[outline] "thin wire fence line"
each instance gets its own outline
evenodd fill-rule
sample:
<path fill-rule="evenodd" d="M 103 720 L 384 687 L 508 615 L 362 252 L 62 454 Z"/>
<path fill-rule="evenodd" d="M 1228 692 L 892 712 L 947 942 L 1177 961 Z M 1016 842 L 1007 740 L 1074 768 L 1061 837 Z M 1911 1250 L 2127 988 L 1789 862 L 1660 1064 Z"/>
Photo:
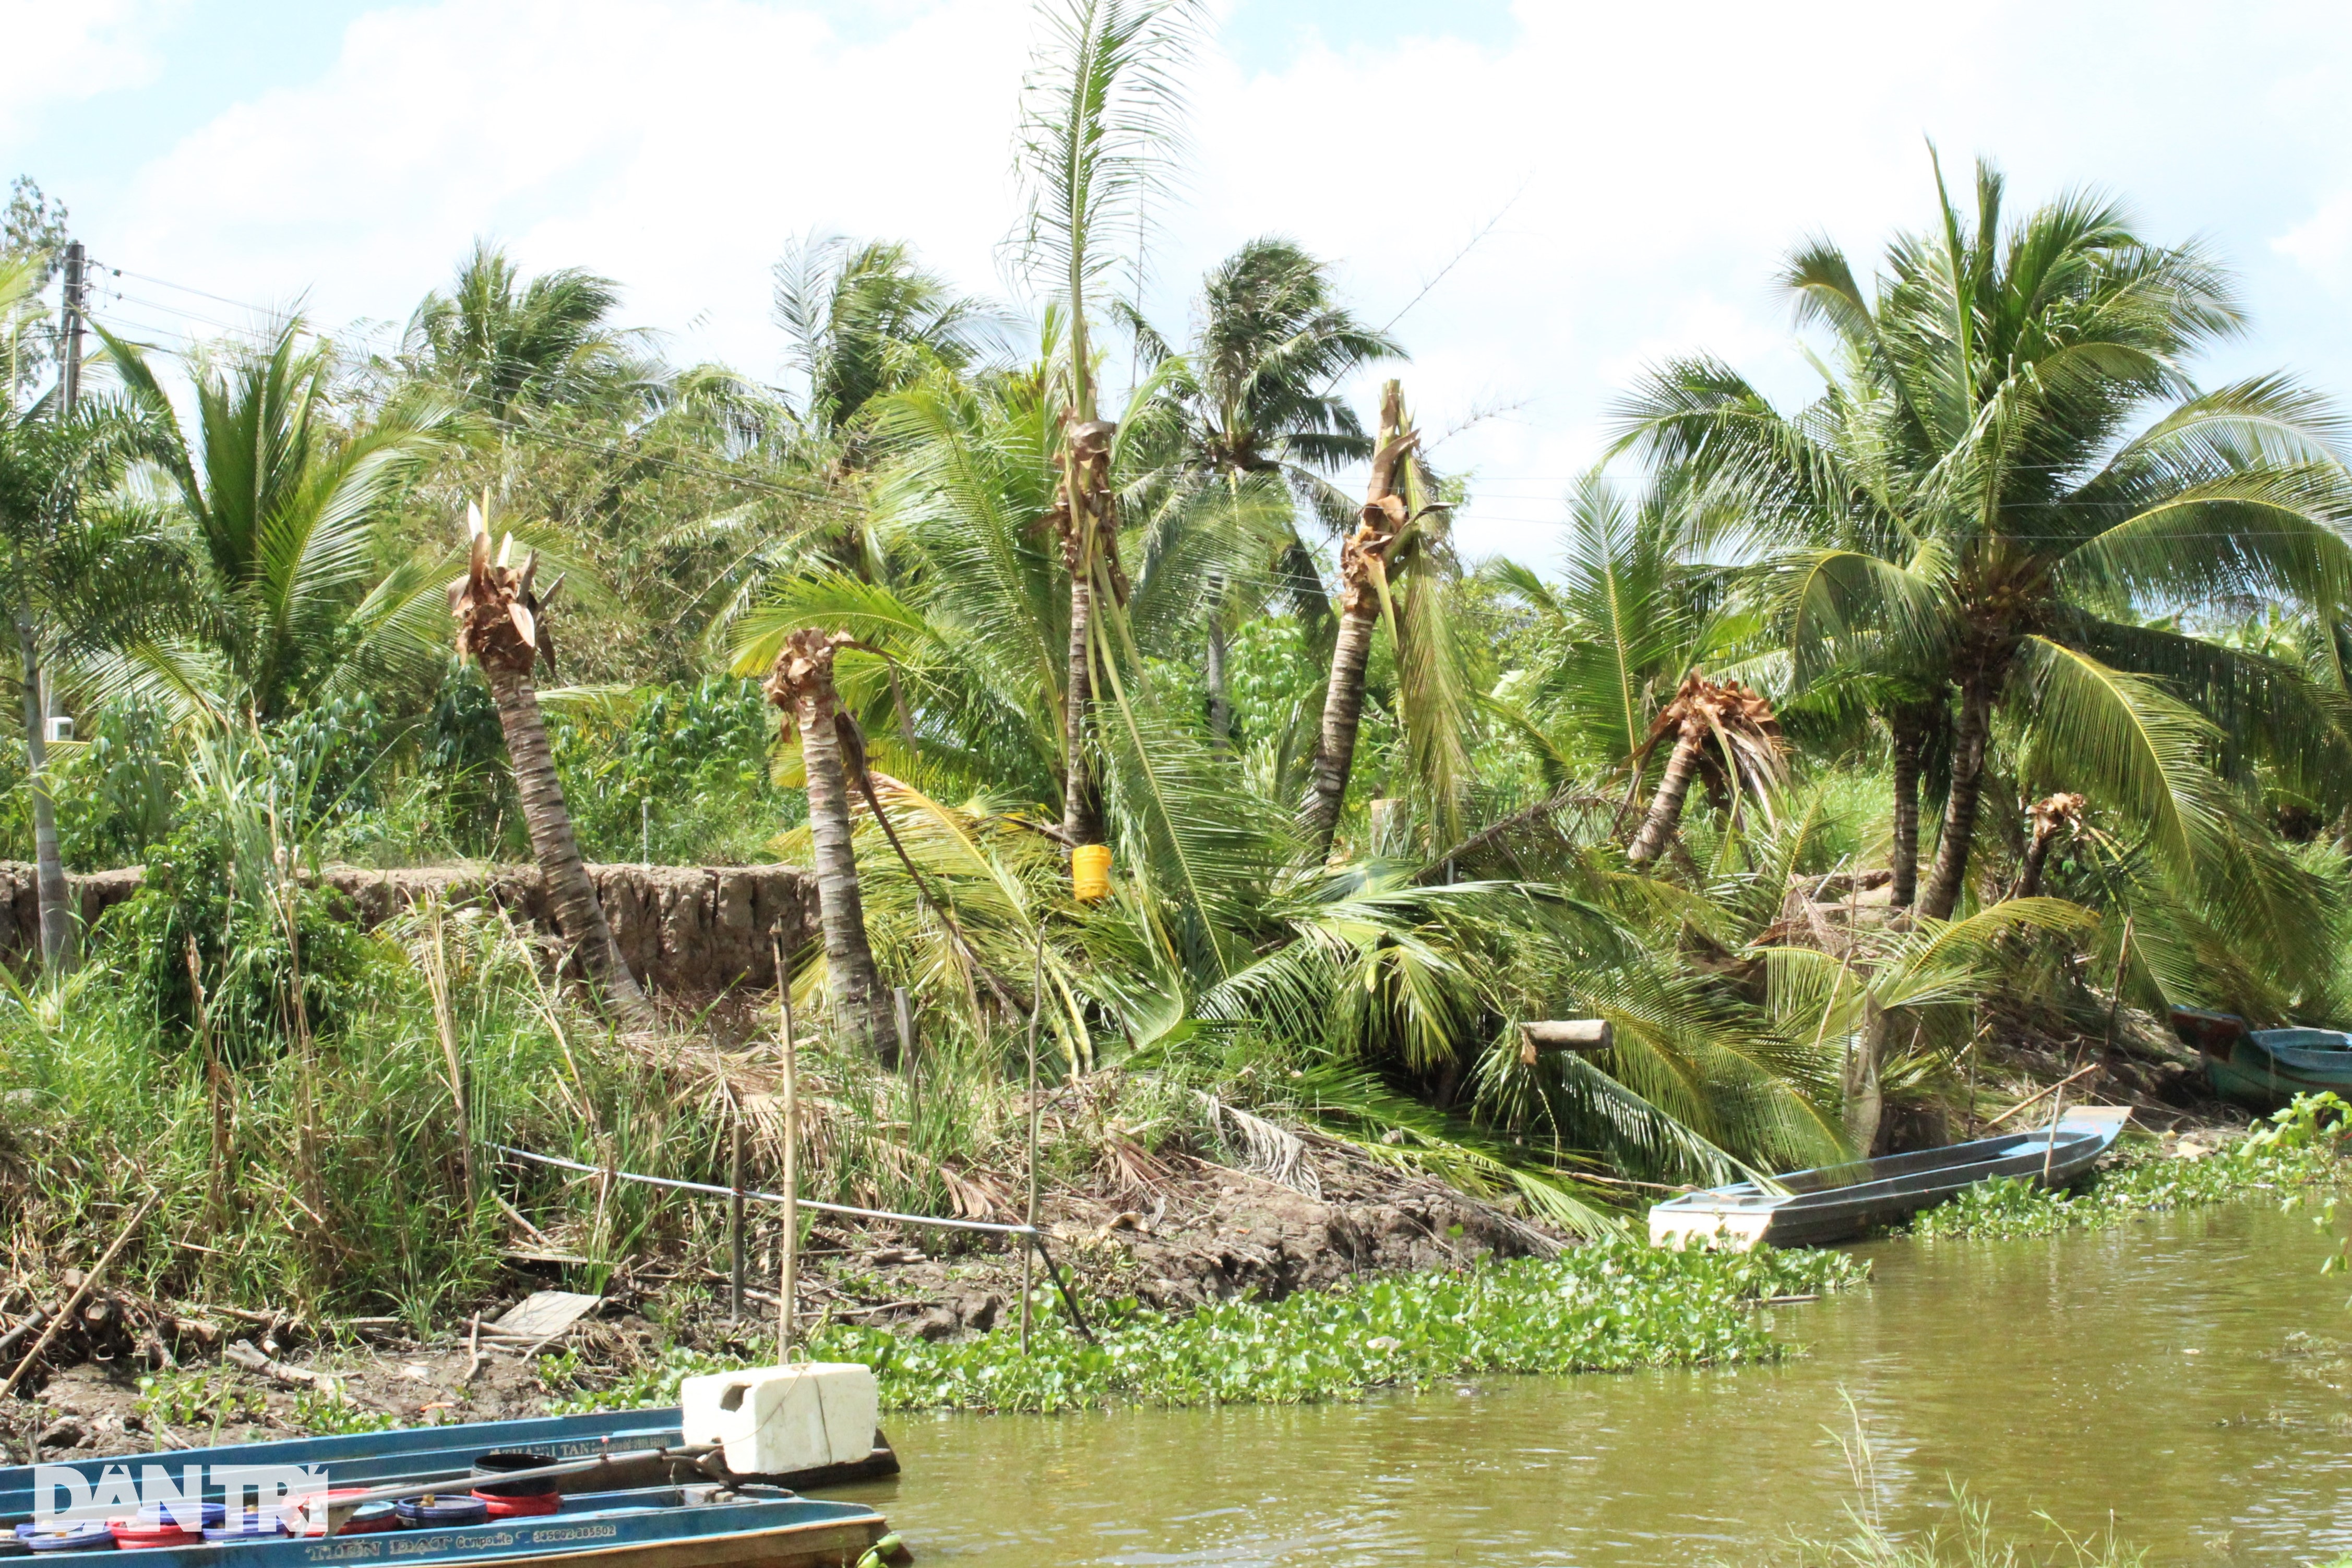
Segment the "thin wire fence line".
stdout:
<path fill-rule="evenodd" d="M 826 1203 L 799 1197 L 797 1206 L 835 1215 L 1038 1239 L 1043 1232 L 1028 1225 L 1012 1225 L 877 1210 Z M 505 1145 L 486 1145 L 496 1153 L 584 1174 L 613 1176 L 646 1185 L 719 1197 L 733 1197 L 736 1188 L 621 1171 Z M 744 1187 L 742 1197 L 780 1204 L 788 1201 L 784 1196 Z"/>

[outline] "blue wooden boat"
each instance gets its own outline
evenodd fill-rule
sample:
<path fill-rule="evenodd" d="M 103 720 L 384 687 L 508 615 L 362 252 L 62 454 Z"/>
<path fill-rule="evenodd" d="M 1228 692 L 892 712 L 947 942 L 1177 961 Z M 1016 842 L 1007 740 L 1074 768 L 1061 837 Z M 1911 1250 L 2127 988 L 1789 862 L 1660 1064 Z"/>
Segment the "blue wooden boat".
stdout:
<path fill-rule="evenodd" d="M 306 1465 L 324 1468 L 335 1491 L 436 1490 L 463 1496 L 482 1481 L 473 1468 L 484 1454 L 526 1452 L 573 1466 L 575 1473 L 553 1479 L 556 1512 L 449 1526 L 353 1533 L 319 1533 L 140 1550 L 47 1551 L 42 1555 L 78 1563 L 103 1555 L 133 1558 L 135 1568 L 310 1568 L 310 1564 L 402 1560 L 422 1564 L 523 1562 L 543 1568 L 846 1568 L 888 1532 L 883 1515 L 860 1503 L 814 1499 L 764 1479 L 698 1475 L 702 1451 L 679 1445 L 679 1410 L 671 1408 L 396 1430 L 100 1458 L 61 1457 L 58 1461 L 98 1487 L 111 1466 L 136 1479 L 152 1464 L 178 1479 L 187 1467 Z M 21 1466 L 0 1469 L 0 1521 L 12 1527 L 33 1517 L 36 1472 Z"/>
<path fill-rule="evenodd" d="M 2086 1107 L 2066 1112 L 2053 1125 L 1927 1150 L 1789 1173 L 1766 1183 L 1748 1181 L 1685 1195 L 1653 1206 L 1649 1231 L 1654 1243 L 1676 1245 L 1708 1239 L 1738 1247 L 1809 1245 L 1850 1239 L 1945 1200 L 1970 1185 L 2001 1176 L 2032 1179 L 2054 1188 L 2067 1185 L 2088 1169 L 2114 1143 L 2130 1116 L 2128 1108 Z"/>
<path fill-rule="evenodd" d="M 2210 1084 L 2218 1095 L 2259 1111 L 2277 1110 L 2298 1094 L 2332 1092 L 2352 1099 L 2352 1033 L 2302 1028 L 2256 1030 L 2235 1015 L 2175 1008 L 2171 1019 L 2177 1035 L 2199 1050 Z"/>

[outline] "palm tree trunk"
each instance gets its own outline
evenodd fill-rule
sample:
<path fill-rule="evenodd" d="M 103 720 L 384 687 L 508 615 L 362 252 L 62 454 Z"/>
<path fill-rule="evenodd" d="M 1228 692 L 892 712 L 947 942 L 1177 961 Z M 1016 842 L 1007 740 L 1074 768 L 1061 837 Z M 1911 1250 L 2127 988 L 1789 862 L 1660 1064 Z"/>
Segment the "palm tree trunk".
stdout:
<path fill-rule="evenodd" d="M 1340 615 L 1308 795 L 1301 820 L 1318 861 L 1329 855 L 1350 778 L 1364 696 L 1364 675 L 1381 606 L 1380 578 L 1386 570 L 1385 557 L 1409 517 L 1397 483 L 1401 467 L 1418 443 L 1418 433 L 1406 425 L 1400 381 L 1384 383 L 1377 447 L 1358 527 L 1342 544 L 1340 558 Z"/>
<path fill-rule="evenodd" d="M 1695 716 L 1684 722 L 1643 822 L 1626 852 L 1629 862 L 1637 865 L 1646 863 L 1663 852 L 1675 832 L 1709 728 L 1704 719 Z"/>
<path fill-rule="evenodd" d="M 1893 784 L 1893 840 L 1891 904 L 1896 909 L 1907 909 L 1915 904 L 1916 892 L 1918 841 L 1919 782 L 1923 737 L 1907 714 L 1899 711 L 1891 717 Z"/>
<path fill-rule="evenodd" d="M 1372 607 L 1360 608 L 1351 601 L 1340 615 L 1304 824 L 1318 858 L 1328 856 L 1350 779 L 1364 697 L 1364 677 L 1378 617 Z"/>
<path fill-rule="evenodd" d="M 1950 788 L 1939 841 L 1929 881 L 1920 899 L 1920 914 L 1931 919 L 1948 919 L 1958 904 L 1965 884 L 1971 841 L 1981 797 L 1992 697 L 1992 681 L 1989 675 L 1976 674 L 1963 683 L 1951 767 Z"/>
<path fill-rule="evenodd" d="M 1221 754 L 1229 748 L 1231 740 L 1231 710 L 1227 696 L 1225 666 L 1228 649 L 1226 632 L 1221 615 L 1213 612 L 1206 632 L 1205 683 L 1208 695 L 1208 721 L 1213 748 Z"/>
<path fill-rule="evenodd" d="M 498 708 L 530 839 L 547 889 L 550 911 L 562 935 L 572 944 L 587 971 L 624 1024 L 633 1030 L 652 1030 L 656 1020 L 653 1008 L 620 955 L 583 863 L 552 759 L 535 689 L 529 674 L 503 661 L 485 660 L 481 663 Z"/>
<path fill-rule="evenodd" d="M 2058 792 L 2034 803 L 2028 810 L 2032 831 L 2016 882 L 2008 896 L 2012 899 L 2037 897 L 2050 852 L 2059 834 L 2078 823 L 2085 801 L 2080 794 Z"/>
<path fill-rule="evenodd" d="M 793 715 L 801 742 L 831 1001 L 837 1027 L 875 1051 L 887 1068 L 898 1069 L 899 1047 L 889 994 L 881 984 L 864 922 L 861 887 L 853 841 L 847 779 L 835 718 L 837 703 L 830 676 L 828 650 L 824 669 L 793 683 Z"/>
<path fill-rule="evenodd" d="M 2051 844 L 2055 836 L 2055 831 L 2046 831 L 2036 830 L 2024 854 L 2018 879 L 2009 896 L 2012 899 L 2037 897 Z"/>
<path fill-rule="evenodd" d="M 1843 1082 L 1843 1128 L 1857 1155 L 1869 1158 L 1876 1141 L 1884 1114 L 1880 1071 L 1887 1027 L 1887 1011 L 1873 998 L 1864 1002 L 1864 1025 L 1847 1064 Z"/>
<path fill-rule="evenodd" d="M 45 969 L 56 976 L 68 971 L 74 965 L 74 933 L 46 756 L 46 713 L 41 693 L 41 675 L 37 631 L 30 612 L 20 603 L 15 615 L 22 658 L 23 700 L 28 778 L 34 813 L 41 956 Z"/>
<path fill-rule="evenodd" d="M 1092 592 L 1082 560 L 1072 575 L 1065 718 L 1066 776 L 1063 832 L 1066 847 L 1101 843 L 1104 838 L 1100 794 L 1087 750 L 1087 720 L 1092 703 L 1090 650 L 1092 617 Z"/>

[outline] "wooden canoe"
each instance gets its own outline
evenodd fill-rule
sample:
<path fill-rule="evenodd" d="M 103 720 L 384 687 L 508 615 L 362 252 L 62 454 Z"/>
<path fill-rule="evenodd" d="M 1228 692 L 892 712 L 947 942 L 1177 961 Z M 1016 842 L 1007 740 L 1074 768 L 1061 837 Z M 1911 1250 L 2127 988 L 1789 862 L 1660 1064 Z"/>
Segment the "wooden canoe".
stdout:
<path fill-rule="evenodd" d="M 2174 1009 L 2171 1021 L 2178 1036 L 2199 1050 L 2210 1084 L 2218 1095 L 2259 1111 L 2277 1110 L 2299 1094 L 2332 1092 L 2352 1099 L 2352 1033 L 2300 1028 L 2256 1030 L 2234 1015 Z"/>
<path fill-rule="evenodd" d="M 402 1563 L 417 1564 L 529 1563 L 535 1568 L 849 1568 L 887 1531 L 882 1515 L 860 1504 L 809 1499 L 779 1490 L 754 1487 L 719 1501 L 693 1500 L 686 1494 L 709 1489 L 648 1489 L 569 1496 L 559 1513 L 467 1525 L 128 1551 L 44 1552 L 43 1558 L 81 1566 L 120 1557 L 135 1568 L 311 1568 L 312 1564 Z"/>
<path fill-rule="evenodd" d="M 60 1453 L 47 1462 L 72 1466 L 95 1483 L 106 1466 L 163 1464 L 176 1475 L 182 1466 L 307 1464 L 328 1467 L 339 1486 L 375 1486 L 414 1475 L 461 1474 L 483 1452 L 528 1450 L 562 1460 L 680 1445 L 680 1411 L 670 1406 L 485 1423 L 452 1424 L 100 1458 Z M 879 1431 L 867 1461 L 786 1476 L 764 1476 L 743 1479 L 803 1492 L 897 1475 L 899 1462 Z M 657 1485 L 669 1479 L 665 1466 L 641 1460 L 582 1482 L 558 1481 L 560 1490 Z M 0 1519 L 24 1520 L 33 1508 L 31 1469 L 20 1466 L 0 1468 Z"/>
<path fill-rule="evenodd" d="M 2130 1116 L 2127 1108 L 2087 1107 L 2067 1111 L 2053 1126 L 1979 1139 L 1949 1146 L 1790 1173 L 1766 1183 L 1744 1182 L 1679 1197 L 1654 1206 L 1649 1215 L 1652 1241 L 1678 1247 L 1695 1239 L 1744 1248 L 1760 1243 L 1793 1247 L 1848 1239 L 1941 1202 L 1968 1186 L 2000 1176 L 2021 1177 L 2063 1187 L 2085 1172 L 2114 1143 Z"/>
<path fill-rule="evenodd" d="M 739 1478 L 727 1484 L 677 1484 L 671 1461 L 641 1459 L 605 1466 L 556 1483 L 564 1493 L 557 1513 L 495 1520 L 478 1524 L 103 1552 L 138 1558 L 138 1568 L 310 1568 L 311 1564 L 400 1561 L 423 1565 L 523 1561 L 548 1568 L 846 1568 L 888 1531 L 884 1516 L 864 1504 L 812 1499 L 786 1488 Z M 152 1464 L 177 1479 L 187 1467 L 303 1465 L 320 1467 L 333 1488 L 393 1488 L 448 1480 L 448 1491 L 463 1492 L 473 1485 L 472 1465 L 482 1453 L 526 1450 L 564 1461 L 677 1447 L 679 1414 L 675 1407 L 518 1421 L 443 1426 L 105 1458 L 58 1458 L 94 1484 L 113 1466 L 137 1478 Z M 0 1522 L 11 1527 L 32 1517 L 36 1476 L 28 1466 L 0 1469 Z M 79 1564 L 100 1553 L 50 1551 L 40 1554 Z"/>

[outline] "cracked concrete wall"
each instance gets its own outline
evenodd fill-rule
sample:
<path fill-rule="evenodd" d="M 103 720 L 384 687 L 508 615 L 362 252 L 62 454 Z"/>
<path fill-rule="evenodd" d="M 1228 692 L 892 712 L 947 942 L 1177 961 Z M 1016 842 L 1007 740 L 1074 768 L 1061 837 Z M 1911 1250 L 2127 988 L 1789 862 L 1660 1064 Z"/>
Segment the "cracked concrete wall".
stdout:
<path fill-rule="evenodd" d="M 670 994 L 707 995 L 734 986 L 771 987 L 775 980 L 772 932 L 780 934 L 787 957 L 817 931 L 817 892 L 813 872 L 779 865 L 710 868 L 609 864 L 588 868 L 623 956 L 640 982 Z M 430 894 L 455 904 L 491 903 L 549 931 L 543 882 L 536 867 L 461 866 L 379 871 L 332 865 L 324 880 L 348 899 L 356 918 L 372 928 Z M 0 960 L 19 967 L 37 948 L 37 888 L 34 866 L 0 861 Z M 142 876 L 140 867 L 68 878 L 84 930 L 138 890 Z"/>

